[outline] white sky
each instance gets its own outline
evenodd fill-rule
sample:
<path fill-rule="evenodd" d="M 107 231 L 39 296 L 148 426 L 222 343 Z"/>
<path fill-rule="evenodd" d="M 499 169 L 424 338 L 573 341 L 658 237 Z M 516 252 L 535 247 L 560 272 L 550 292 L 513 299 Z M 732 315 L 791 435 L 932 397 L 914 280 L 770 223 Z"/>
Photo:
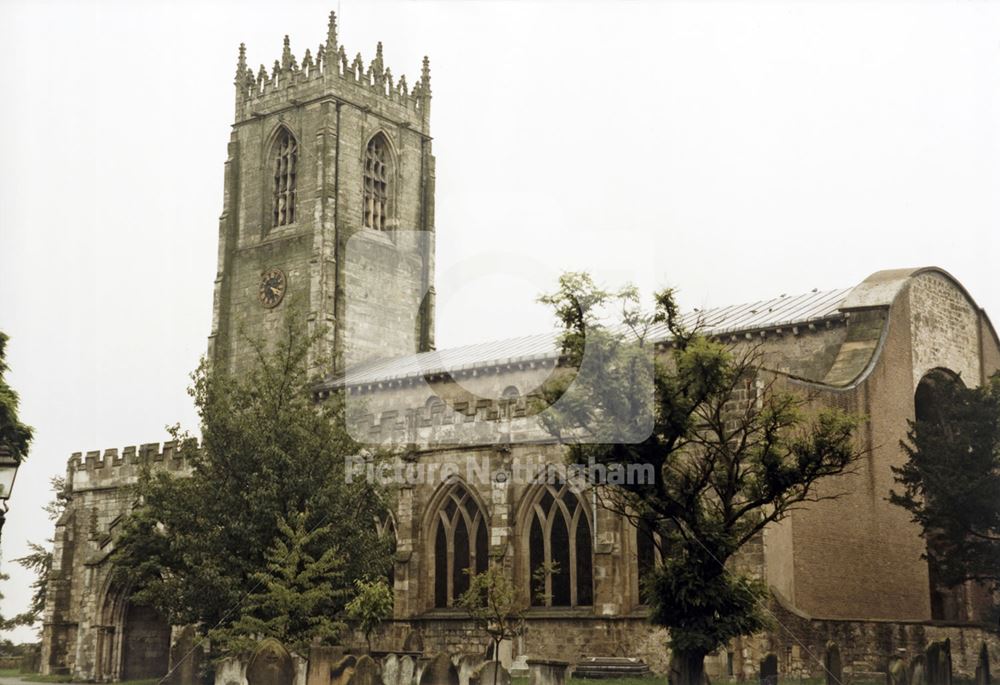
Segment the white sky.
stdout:
<path fill-rule="evenodd" d="M 934 264 L 950 270 L 997 319 L 1000 208 L 1000 5 L 981 3 L 728 3 L 342 2 L 340 41 L 369 60 L 382 39 L 387 66 L 415 83 L 422 55 L 431 55 L 437 186 L 439 347 L 548 329 L 551 319 L 533 299 L 564 269 L 589 270 L 613 284 L 629 278 L 644 286 L 679 285 L 685 306 L 709 306 L 855 284 L 877 269 Z M 52 2 L 0 0 L 0 129 L 6 132 L 0 163 L 0 328 L 11 336 L 9 381 L 21 392 L 23 418 L 37 428 L 33 454 L 20 471 L 3 537 L 4 616 L 24 609 L 31 577 L 10 561 L 52 533 L 40 507 L 49 497 L 47 483 L 73 452 L 165 440 L 164 425 L 177 421 L 194 428 L 194 413 L 185 389 L 209 333 L 223 167 L 232 115 L 236 46 L 245 40 L 251 65 L 274 63 L 287 32 L 297 58 L 324 40 L 330 3 Z"/>

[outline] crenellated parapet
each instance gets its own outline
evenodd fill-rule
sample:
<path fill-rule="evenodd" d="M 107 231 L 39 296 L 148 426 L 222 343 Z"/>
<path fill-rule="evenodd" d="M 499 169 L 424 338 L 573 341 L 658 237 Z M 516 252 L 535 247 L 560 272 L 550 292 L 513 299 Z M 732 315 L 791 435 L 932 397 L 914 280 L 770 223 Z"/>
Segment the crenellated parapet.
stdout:
<path fill-rule="evenodd" d="M 262 63 L 256 72 L 248 66 L 245 45 L 241 43 L 235 80 L 236 94 L 236 120 L 241 121 L 272 112 L 282 107 L 331 94 L 345 99 L 367 102 L 372 94 L 398 109 L 410 112 L 414 123 L 426 123 L 431 95 L 429 60 L 424 56 L 420 77 L 411 87 L 405 75 L 396 78 L 384 62 L 382 42 L 378 42 L 375 57 L 367 63 L 360 52 L 350 59 L 343 45 L 338 44 L 336 15 L 331 11 L 326 42 L 319 45 L 315 53 L 307 48 L 300 63 L 292 51 L 289 37 L 285 35 L 281 58 L 275 60 L 270 69 Z"/>
<path fill-rule="evenodd" d="M 148 465 L 152 468 L 183 474 L 189 473 L 191 469 L 188 457 L 197 450 L 197 446 L 183 446 L 179 441 L 173 440 L 162 443 L 147 443 L 136 446 L 125 446 L 120 452 L 118 448 L 73 453 L 69 459 L 67 469 L 67 481 L 75 492 L 98 489 L 116 488 L 136 482 L 144 466 Z"/>

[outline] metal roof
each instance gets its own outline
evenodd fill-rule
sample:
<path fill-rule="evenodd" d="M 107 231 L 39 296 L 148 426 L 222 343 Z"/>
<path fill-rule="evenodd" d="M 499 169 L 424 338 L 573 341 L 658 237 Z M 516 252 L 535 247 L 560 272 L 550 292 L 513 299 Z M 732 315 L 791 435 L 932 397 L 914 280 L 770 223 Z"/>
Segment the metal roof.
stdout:
<path fill-rule="evenodd" d="M 342 376 L 332 379 L 328 383 L 335 386 L 357 386 L 478 368 L 487 368 L 556 358 L 559 349 L 558 332 L 545 333 L 372 361 L 349 368 Z M 687 329 L 698 328 L 702 333 L 714 335 L 805 324 L 839 316 L 839 309 L 852 288 L 817 291 L 795 296 L 784 296 L 750 303 L 686 312 L 681 320 Z M 664 340 L 670 336 L 664 324 L 651 331 L 653 340 Z"/>

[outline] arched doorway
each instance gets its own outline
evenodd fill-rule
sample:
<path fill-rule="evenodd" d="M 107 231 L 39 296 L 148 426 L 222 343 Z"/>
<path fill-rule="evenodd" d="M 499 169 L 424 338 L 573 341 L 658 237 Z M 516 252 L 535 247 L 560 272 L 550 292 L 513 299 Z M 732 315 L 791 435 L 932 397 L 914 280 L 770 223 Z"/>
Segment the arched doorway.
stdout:
<path fill-rule="evenodd" d="M 965 585 L 949 586 L 943 582 L 935 560 L 935 550 L 940 549 L 944 541 L 929 530 L 927 536 L 929 590 L 930 594 L 931 618 L 935 620 L 963 621 L 968 619 L 968 607 Z M 945 403 L 949 401 L 947 391 L 957 385 L 963 385 L 958 375 L 946 369 L 939 368 L 928 372 L 921 380 L 916 389 L 914 400 L 915 419 L 918 425 L 922 423 L 932 423 L 941 424 L 946 421 Z"/>
<path fill-rule="evenodd" d="M 171 631 L 170 626 L 155 609 L 131 601 L 128 590 L 116 584 L 110 584 L 105 592 L 97 626 L 97 658 L 95 679 L 102 682 L 157 678 L 164 676 L 168 672 Z"/>

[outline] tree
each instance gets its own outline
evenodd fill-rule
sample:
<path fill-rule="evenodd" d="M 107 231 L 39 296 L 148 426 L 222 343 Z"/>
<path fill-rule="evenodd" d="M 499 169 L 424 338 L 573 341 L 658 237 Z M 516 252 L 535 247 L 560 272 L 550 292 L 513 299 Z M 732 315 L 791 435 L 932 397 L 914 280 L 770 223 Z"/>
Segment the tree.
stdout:
<path fill-rule="evenodd" d="M 35 573 L 35 578 L 32 582 L 32 596 L 27 610 L 9 620 L 12 626 L 22 625 L 29 626 L 35 625 L 41 618 L 45 607 L 53 557 L 52 548 L 54 540 L 50 537 L 43 545 L 29 541 L 30 554 L 13 560 L 24 568 Z M 54 476 L 49 481 L 56 496 L 44 507 L 51 521 L 58 520 L 65 510 L 67 501 L 65 493 L 65 476 Z"/>
<path fill-rule="evenodd" d="M 766 628 L 765 586 L 738 568 L 735 557 L 742 547 L 797 506 L 837 496 L 830 488 L 818 489 L 818 482 L 849 470 L 860 456 L 853 439 L 858 419 L 836 410 L 813 407 L 810 398 L 781 391 L 775 376 L 765 370 L 759 349 L 726 346 L 681 325 L 672 291 L 657 292 L 652 315 L 642 313 L 637 289 L 629 287 L 614 295 L 597 287 L 587 274 L 564 274 L 557 291 L 540 299 L 554 308 L 563 330 L 561 366 L 572 370 L 554 376 L 544 389 L 543 425 L 567 447 L 570 464 L 604 466 L 609 474 L 621 467 L 648 465 L 649 479 L 610 479 L 592 483 L 603 505 L 650 530 L 661 559 L 641 580 L 652 623 L 669 628 L 675 683 L 702 685 L 704 656 L 736 637 Z M 613 304 L 620 308 L 621 326 L 603 325 L 599 314 Z M 658 353 L 654 341 L 658 334 L 669 336 L 671 344 Z"/>
<path fill-rule="evenodd" d="M 467 612 L 473 620 L 489 637 L 492 644 L 494 661 L 499 661 L 499 650 L 503 640 L 513 638 L 522 630 L 525 609 L 520 595 L 507 572 L 503 568 L 502 558 L 494 558 L 485 571 L 471 576 L 468 589 L 459 597 L 457 604 Z M 499 673 L 494 669 L 494 684 Z"/>
<path fill-rule="evenodd" d="M 33 429 L 20 421 L 18 416 L 19 402 L 19 396 L 4 379 L 9 368 L 6 362 L 6 347 L 9 337 L 0 331 L 0 448 L 6 448 L 19 463 L 27 456 L 33 436 Z"/>
<path fill-rule="evenodd" d="M 340 576 L 330 577 L 335 590 L 351 590 L 354 580 L 389 568 L 389 542 L 363 522 L 375 520 L 384 510 L 384 493 L 369 481 L 346 482 L 345 458 L 360 451 L 345 429 L 343 403 L 337 397 L 318 405 L 313 398 L 314 383 L 307 371 L 307 356 L 313 339 L 306 335 L 294 308 L 287 314 L 277 342 L 273 347 L 255 346 L 256 362 L 238 375 L 229 375 L 201 363 L 191 389 L 201 420 L 202 443 L 198 450 L 175 428 L 191 468 L 190 477 L 178 477 L 164 471 L 146 470 L 134 490 L 136 504 L 116 541 L 112 559 L 121 586 L 135 588 L 130 601 L 153 606 L 173 625 L 197 625 L 202 632 L 227 629 L 241 617 L 248 598 L 259 592 L 260 575 L 275 561 L 269 556 L 280 542 L 294 548 L 282 526 L 302 526 L 310 533 L 297 553 L 321 561 L 328 549 L 335 549 L 340 561 Z M 331 599 L 330 615 L 339 614 L 351 593 L 344 592 Z"/>
<path fill-rule="evenodd" d="M 312 529 L 306 528 L 310 517 L 308 511 L 291 515 L 291 521 L 279 520 L 279 537 L 266 553 L 267 567 L 251 576 L 257 587 L 242 605 L 239 619 L 228 627 L 211 631 L 208 636 L 226 653 L 251 653 L 261 637 L 273 637 L 300 654 L 307 654 L 311 642 L 329 643 L 336 642 L 346 625 L 335 618 L 350 592 L 344 584 L 344 560 L 336 546 L 327 547 L 317 559 L 311 552 L 315 541 L 328 535 L 329 524 Z"/>
<path fill-rule="evenodd" d="M 947 586 L 954 586 L 969 580 L 983 582 L 1000 591 L 1000 375 L 998 371 L 980 388 L 967 388 L 957 381 L 948 379 L 930 384 L 928 402 L 932 410 L 908 423 L 907 437 L 900 444 L 908 459 L 902 467 L 893 467 L 895 479 L 902 489 L 890 491 L 890 501 L 910 512 L 928 542 L 926 557 L 935 569 L 937 579 Z"/>
<path fill-rule="evenodd" d="M 384 620 L 392 616 L 393 604 L 393 595 L 385 578 L 381 577 L 373 580 L 357 579 L 355 583 L 356 594 L 346 607 L 346 613 L 348 618 L 356 622 L 365 636 L 369 654 L 372 650 L 372 636 L 378 629 Z"/>

